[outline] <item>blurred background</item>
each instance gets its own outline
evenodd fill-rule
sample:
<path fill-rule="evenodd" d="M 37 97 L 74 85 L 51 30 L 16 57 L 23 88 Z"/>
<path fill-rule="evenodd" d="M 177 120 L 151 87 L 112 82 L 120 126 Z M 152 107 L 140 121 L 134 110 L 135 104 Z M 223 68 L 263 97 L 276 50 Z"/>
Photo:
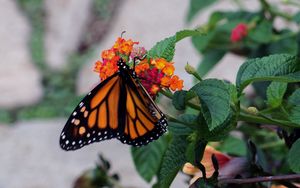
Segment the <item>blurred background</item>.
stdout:
<path fill-rule="evenodd" d="M 224 0 L 203 11 L 190 24 L 186 24 L 186 15 L 189 8 L 189 1 L 179 0 L 126 0 L 120 1 L 114 0 L 0 0 L 0 55 L 1 59 L 0 80 L 0 188 L 64 188 L 73 187 L 75 179 L 86 170 L 94 167 L 100 153 L 111 162 L 112 171 L 119 174 L 122 185 L 138 187 L 150 187 L 138 175 L 134 168 L 130 154 L 129 147 L 115 140 L 94 144 L 74 152 L 66 152 L 60 149 L 58 142 L 60 133 L 69 115 L 81 98 L 99 82 L 99 76 L 93 72 L 93 64 L 100 56 L 101 51 L 111 47 L 122 31 L 126 31 L 124 37 L 139 41 L 146 49 L 150 49 L 156 42 L 185 28 L 193 28 L 206 22 L 210 13 L 214 10 L 228 10 L 237 9 L 236 4 L 231 0 Z M 186 39 L 176 46 L 176 55 L 174 60 L 177 74 L 185 81 L 185 88 L 188 89 L 192 83 L 192 78 L 183 70 L 186 63 L 196 66 L 201 58 L 198 53 L 193 47 L 190 40 Z M 237 70 L 244 58 L 228 53 L 222 60 L 207 76 L 234 81 Z M 258 3 L 252 0 L 244 1 L 246 9 L 254 10 L 258 8 Z M 173 183 L 173 187 L 184 187 L 186 177 L 181 176 Z"/>

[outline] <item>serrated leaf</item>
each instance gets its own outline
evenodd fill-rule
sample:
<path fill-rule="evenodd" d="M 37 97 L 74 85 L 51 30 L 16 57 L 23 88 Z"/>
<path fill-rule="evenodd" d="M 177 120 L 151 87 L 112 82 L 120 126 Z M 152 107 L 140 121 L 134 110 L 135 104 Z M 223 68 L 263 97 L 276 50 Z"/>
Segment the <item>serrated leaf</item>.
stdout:
<path fill-rule="evenodd" d="M 208 79 L 202 81 L 194 86 L 194 87 L 190 89 L 195 92 L 199 98 L 203 110 L 203 114 L 209 129 L 211 131 L 219 126 L 226 121 L 226 120 L 231 113 L 230 102 L 231 98 L 230 95 L 230 91 L 228 87 L 223 81 L 215 79 Z"/>
<path fill-rule="evenodd" d="M 192 133 L 192 131 L 193 131 L 191 127 L 187 126 L 187 124 L 191 125 L 195 124 L 197 120 L 197 116 L 192 114 L 182 114 L 184 115 L 180 115 L 177 119 L 181 122 L 174 122 L 171 120 L 169 120 L 168 130 L 173 134 L 171 135 L 186 135 L 186 136 Z"/>
<path fill-rule="evenodd" d="M 222 50 L 211 50 L 202 55 L 204 56 L 203 57 L 197 69 L 197 71 L 200 75 L 201 76 L 205 76 L 219 61 L 223 58 L 226 53 L 226 51 Z"/>
<path fill-rule="evenodd" d="M 173 106 L 178 110 L 184 110 L 186 106 L 186 96 L 188 92 L 189 91 L 182 90 L 180 91 L 176 91 L 173 96 L 172 101 Z"/>
<path fill-rule="evenodd" d="M 175 50 L 176 36 L 172 36 L 172 37 L 167 38 L 155 44 L 155 46 L 151 48 L 151 49 L 148 53 L 148 55 L 149 57 L 154 58 L 158 57 L 166 59 L 167 61 L 171 61 L 173 58 Z"/>
<path fill-rule="evenodd" d="M 216 2 L 216 0 L 203 1 L 201 0 L 190 0 L 189 5 L 188 14 L 186 20 L 187 18 L 187 22 L 190 22 L 198 12 L 207 7 Z"/>
<path fill-rule="evenodd" d="M 292 171 L 296 173 L 300 173 L 300 162 L 299 158 L 300 154 L 300 139 L 298 139 L 292 146 L 288 154 L 288 162 L 290 167 Z"/>
<path fill-rule="evenodd" d="M 138 172 L 145 181 L 150 182 L 155 175 L 157 174 L 161 164 L 163 157 L 164 154 L 167 148 L 169 140 L 167 136 L 162 136 L 161 138 L 156 141 L 152 142 L 145 146 L 141 147 L 131 147 L 131 152 L 133 160 L 133 161 Z"/>
<path fill-rule="evenodd" d="M 300 125 L 300 105 L 296 105 L 298 106 L 294 106 L 291 110 L 291 115 L 289 116 L 289 120 L 292 122 Z"/>
<path fill-rule="evenodd" d="M 288 99 L 288 104 L 292 106 L 290 112 L 289 120 L 292 121 L 292 122 L 300 125 L 300 88 L 299 88 L 297 89 L 296 89 Z"/>
<path fill-rule="evenodd" d="M 192 36 L 198 35 L 202 35 L 205 34 L 201 31 L 195 30 L 183 30 L 178 32 L 173 36 L 169 37 L 163 40 L 158 42 L 149 50 L 148 55 L 151 58 L 163 58 L 167 60 L 168 61 L 172 61 L 174 55 L 175 49 L 175 43 L 187 37 Z"/>
<path fill-rule="evenodd" d="M 280 106 L 282 102 L 282 100 L 287 88 L 287 83 L 279 82 L 272 82 L 267 89 L 267 104 L 271 107 L 275 108 Z"/>
<path fill-rule="evenodd" d="M 183 39 L 187 37 L 198 36 L 206 35 L 206 32 L 200 28 L 201 29 L 193 30 L 182 30 L 178 32 L 175 34 L 176 38 L 176 42 L 178 42 Z"/>
<path fill-rule="evenodd" d="M 158 178 L 161 188 L 169 188 L 171 184 L 178 172 L 183 166 L 187 160 L 186 161 L 185 153 L 188 143 L 186 139 L 186 137 L 180 136 L 175 136 L 177 137 L 173 137 L 173 138 L 167 149 L 163 158 L 161 167 Z"/>
<path fill-rule="evenodd" d="M 236 84 L 240 92 L 242 92 L 244 88 L 252 82 L 257 81 L 268 81 L 291 82 L 300 82 L 300 64 L 299 59 L 295 56 L 290 55 L 286 54 L 276 54 L 260 58 L 258 58 L 247 60 L 240 68 L 237 75 Z"/>
<path fill-rule="evenodd" d="M 238 98 L 237 90 L 236 86 L 230 83 L 227 83 L 227 86 L 229 90 L 230 94 L 231 101 L 233 104 L 237 104 L 239 99 Z"/>
<path fill-rule="evenodd" d="M 292 105 L 300 105 L 300 88 L 296 89 L 290 97 L 289 96 L 288 102 Z"/>
<path fill-rule="evenodd" d="M 223 140 L 234 127 L 236 127 L 237 123 L 236 115 L 231 112 L 230 114 L 224 122 L 216 128 L 214 130 L 210 131 L 208 126 L 205 120 L 204 115 L 202 112 L 200 112 L 198 118 L 198 132 L 197 132 L 199 139 L 205 140 L 208 141 L 218 141 Z"/>
<path fill-rule="evenodd" d="M 193 164 L 195 164 L 195 161 L 202 161 L 200 160 L 204 157 L 203 156 L 207 142 L 206 140 L 191 140 L 193 141 L 189 143 L 187 148 L 186 151 L 186 155 L 187 161 Z"/>

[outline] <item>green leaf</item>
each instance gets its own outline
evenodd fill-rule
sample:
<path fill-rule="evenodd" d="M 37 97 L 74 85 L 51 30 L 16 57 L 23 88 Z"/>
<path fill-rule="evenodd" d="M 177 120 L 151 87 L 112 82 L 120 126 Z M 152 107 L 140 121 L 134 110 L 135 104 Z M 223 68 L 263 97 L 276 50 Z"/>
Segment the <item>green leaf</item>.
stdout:
<path fill-rule="evenodd" d="M 173 58 L 175 50 L 175 43 L 187 37 L 192 36 L 198 35 L 202 35 L 205 34 L 201 31 L 195 30 L 183 30 L 178 32 L 173 36 L 169 37 L 163 40 L 158 42 L 149 50 L 148 55 L 151 58 L 163 58 L 167 60 L 167 61 L 171 61 Z"/>
<path fill-rule="evenodd" d="M 186 135 L 186 136 L 192 133 L 192 129 L 185 124 L 192 124 L 196 123 L 197 117 L 196 115 L 190 114 L 183 114 L 177 118 L 177 119 L 182 122 L 177 122 L 169 121 L 168 124 L 168 129 L 172 134 L 173 135 Z"/>
<path fill-rule="evenodd" d="M 189 91 L 182 90 L 180 91 L 176 91 L 173 96 L 172 101 L 173 106 L 178 110 L 184 110 L 186 105 L 186 96 L 188 92 Z"/>
<path fill-rule="evenodd" d="M 248 37 L 252 39 L 254 41 L 260 43 L 265 43 L 263 44 L 269 43 L 272 39 L 272 23 L 264 20 L 260 23 L 253 29 L 250 30 Z"/>
<path fill-rule="evenodd" d="M 182 30 L 178 32 L 175 34 L 176 40 L 176 42 L 178 42 L 183 39 L 187 37 L 198 36 L 206 35 L 206 33 L 203 29 L 199 28 L 201 29 L 191 30 Z"/>
<path fill-rule="evenodd" d="M 173 137 L 173 138 L 167 149 L 163 158 L 161 167 L 158 178 L 161 188 L 166 188 L 170 187 L 171 184 L 178 172 L 183 166 L 187 160 L 185 154 L 188 143 L 186 139 L 186 137 L 180 136 L 175 136 L 177 137 Z"/>
<path fill-rule="evenodd" d="M 167 61 L 171 61 L 173 58 L 175 50 L 176 37 L 174 36 L 167 38 L 159 42 L 153 47 L 151 49 L 148 53 L 148 56 L 152 58 L 160 57 L 166 59 Z"/>
<path fill-rule="evenodd" d="M 227 83 L 227 85 L 229 89 L 231 101 L 232 103 L 237 105 L 239 101 L 237 91 L 237 89 L 235 85 L 230 83 Z"/>
<path fill-rule="evenodd" d="M 223 58 L 226 53 L 226 51 L 222 50 L 211 50 L 202 55 L 204 56 L 203 57 L 202 60 L 200 63 L 197 69 L 197 70 L 200 75 L 201 76 L 205 76 L 219 61 Z"/>
<path fill-rule="evenodd" d="M 237 122 L 236 115 L 233 114 L 233 112 L 231 112 L 225 121 L 216 128 L 213 130 L 209 130 L 209 126 L 208 126 L 204 117 L 204 113 L 200 112 L 198 118 L 198 129 L 197 134 L 199 138 L 200 139 L 208 141 L 219 141 L 224 139 L 232 129 L 236 126 Z"/>
<path fill-rule="evenodd" d="M 289 116 L 289 120 L 292 122 L 300 125 L 300 105 L 296 105 L 298 106 L 294 106 L 291 110 L 291 115 Z"/>
<path fill-rule="evenodd" d="M 290 97 L 289 96 L 288 102 L 292 105 L 300 105 L 300 88 L 296 89 Z"/>
<path fill-rule="evenodd" d="M 299 88 L 297 89 L 296 89 L 288 99 L 288 102 L 291 106 L 292 104 L 291 112 L 290 110 L 291 115 L 289 116 L 289 120 L 293 122 L 294 123 L 300 124 L 300 88 Z"/>
<path fill-rule="evenodd" d="M 270 107 L 275 108 L 280 106 L 282 102 L 282 100 L 287 88 L 287 83 L 281 82 L 272 82 L 267 89 L 267 103 Z"/>
<path fill-rule="evenodd" d="M 223 152 L 233 155 L 242 156 L 246 156 L 247 152 L 247 147 L 246 143 L 242 140 L 238 138 L 232 136 L 228 136 L 223 142 L 219 149 Z"/>
<path fill-rule="evenodd" d="M 216 0 L 202 1 L 204 0 L 190 0 L 188 14 L 186 20 L 187 18 L 187 22 L 190 22 L 195 16 L 198 12 L 207 7 L 216 2 Z"/>
<path fill-rule="evenodd" d="M 282 38 L 281 40 L 277 40 L 273 42 L 268 45 L 267 52 L 268 54 L 272 54 L 287 53 L 292 55 L 296 55 L 298 50 L 297 37 L 298 36 L 289 36 L 294 34 L 292 31 L 288 30 L 283 30 L 285 31 L 281 31 L 280 36 L 279 34 L 278 38 Z M 288 36 L 290 37 L 285 37 Z"/>
<path fill-rule="evenodd" d="M 168 144 L 169 141 L 167 136 L 162 136 L 161 138 L 156 141 L 152 142 L 145 146 L 141 147 L 131 147 L 131 152 L 134 163 L 136 168 L 138 172 L 145 181 L 150 182 L 155 175 L 157 174 L 161 164 L 163 157 L 164 154 L 167 148 Z"/>
<path fill-rule="evenodd" d="M 207 141 L 203 140 L 195 140 L 196 139 L 192 140 L 188 145 L 188 146 L 186 150 L 186 154 L 187 162 L 189 162 L 193 164 L 195 164 L 195 161 L 201 161 L 201 158 L 202 160 L 205 149 L 206 145 L 207 145 Z"/>
<path fill-rule="evenodd" d="M 298 139 L 292 146 L 288 154 L 288 162 L 290 167 L 292 171 L 296 173 L 300 173 L 300 162 L 299 158 L 300 154 L 300 139 Z"/>
<path fill-rule="evenodd" d="M 215 79 L 208 79 L 202 81 L 194 86 L 191 90 L 195 92 L 199 98 L 203 111 L 204 117 L 208 126 L 210 131 L 216 128 L 226 121 L 229 115 L 231 114 L 230 101 L 231 100 L 229 87 L 223 81 Z"/>
<path fill-rule="evenodd" d="M 240 93 L 242 92 L 244 88 L 252 82 L 257 81 L 268 81 L 291 82 L 300 82 L 300 64 L 299 59 L 295 56 L 290 55 L 286 54 L 276 54 L 260 58 L 258 58 L 247 60 L 240 68 L 237 75 L 236 84 Z"/>

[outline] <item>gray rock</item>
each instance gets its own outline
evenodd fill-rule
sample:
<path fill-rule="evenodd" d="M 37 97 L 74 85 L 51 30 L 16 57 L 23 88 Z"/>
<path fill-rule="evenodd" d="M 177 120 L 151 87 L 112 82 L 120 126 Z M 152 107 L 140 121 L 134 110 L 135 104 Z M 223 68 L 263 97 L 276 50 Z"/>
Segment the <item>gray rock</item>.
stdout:
<path fill-rule="evenodd" d="M 2 0 L 0 3 L 0 21 L 1 25 L 0 30 L 0 39 L 1 43 L 0 48 L 1 65 L 0 72 L 0 108 L 13 108 L 32 104 L 38 101 L 42 95 L 42 88 L 40 82 L 41 77 L 37 69 L 32 63 L 28 46 L 28 42 L 30 33 L 29 23 L 28 22 L 18 9 L 14 1 Z"/>

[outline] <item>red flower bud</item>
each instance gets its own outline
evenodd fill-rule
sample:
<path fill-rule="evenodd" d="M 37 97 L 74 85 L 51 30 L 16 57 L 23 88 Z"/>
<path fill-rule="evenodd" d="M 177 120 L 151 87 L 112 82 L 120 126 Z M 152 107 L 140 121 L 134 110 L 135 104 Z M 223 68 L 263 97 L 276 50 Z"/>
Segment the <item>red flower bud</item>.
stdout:
<path fill-rule="evenodd" d="M 247 36 L 248 32 L 248 28 L 246 24 L 242 23 L 239 24 L 232 30 L 231 35 L 231 41 L 233 42 L 237 42 L 241 40 L 245 37 Z"/>

